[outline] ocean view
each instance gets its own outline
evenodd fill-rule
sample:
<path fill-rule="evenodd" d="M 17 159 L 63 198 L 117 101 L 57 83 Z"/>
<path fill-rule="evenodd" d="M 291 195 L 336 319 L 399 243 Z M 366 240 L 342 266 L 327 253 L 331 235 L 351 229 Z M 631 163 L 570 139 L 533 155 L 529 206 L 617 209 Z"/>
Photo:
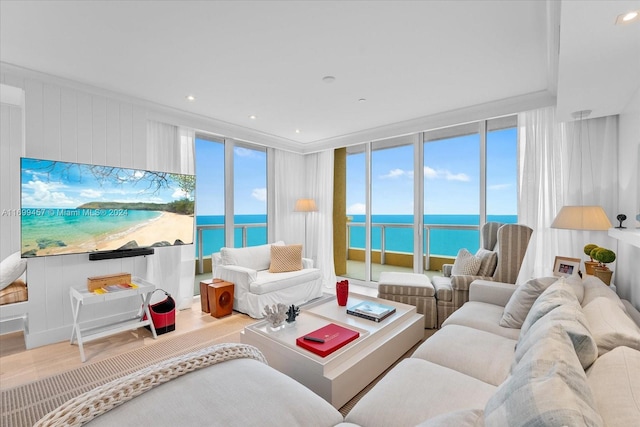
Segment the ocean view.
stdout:
<path fill-rule="evenodd" d="M 431 230 L 430 247 L 431 255 L 455 256 L 460 248 L 466 248 L 473 253 L 479 248 L 479 231 L 471 230 Z M 409 253 L 413 252 L 413 231 L 412 227 L 396 228 L 386 225 L 385 234 L 386 251 L 403 252 Z M 425 215 L 424 224 L 478 225 L 479 221 L 479 215 Z M 203 230 L 203 255 L 208 256 L 224 245 L 224 229 L 219 229 Z M 395 224 L 413 224 L 413 215 L 372 215 L 372 223 Z M 247 228 L 247 246 L 266 244 L 266 227 Z M 365 248 L 365 231 L 364 226 L 352 226 L 350 234 L 350 246 L 354 248 Z M 266 215 L 235 215 L 235 224 L 258 224 L 266 222 Z M 224 225 L 224 216 L 196 216 L 196 225 Z M 488 215 L 488 221 L 495 221 L 507 223 L 517 223 L 517 215 Z M 373 227 L 372 232 L 372 247 L 375 251 L 380 249 L 381 232 L 379 227 Z M 242 246 L 242 228 L 236 227 L 234 239 L 236 248 Z M 349 224 L 364 224 L 365 215 L 352 215 L 353 220 Z"/>

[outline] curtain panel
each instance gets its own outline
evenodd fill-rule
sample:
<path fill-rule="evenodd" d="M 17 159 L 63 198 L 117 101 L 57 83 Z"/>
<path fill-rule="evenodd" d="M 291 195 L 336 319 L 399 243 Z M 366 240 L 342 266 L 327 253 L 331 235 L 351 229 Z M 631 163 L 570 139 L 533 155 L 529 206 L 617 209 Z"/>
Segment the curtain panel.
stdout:
<path fill-rule="evenodd" d="M 588 242 L 615 249 L 615 242 L 608 236 L 606 231 L 580 231 L 549 228 L 555 217 L 563 205 L 599 205 L 603 207 L 610 220 L 615 219 L 617 203 L 617 117 L 613 116 L 563 123 L 557 122 L 555 106 L 522 113 L 518 115 L 519 137 L 519 173 L 520 181 L 518 211 L 519 222 L 529 226 L 534 230 L 520 273 L 517 283 L 522 283 L 531 278 L 551 275 L 555 256 L 564 256 L 585 259 L 582 249 Z"/>
<path fill-rule="evenodd" d="M 147 257 L 147 279 L 154 284 L 172 295 L 175 300 L 178 309 L 190 308 L 193 302 L 195 274 L 195 244 L 188 245 L 158 248 L 153 255 Z M 147 126 L 147 168 L 153 170 L 186 174 L 195 174 L 195 131 L 187 129 L 183 129 L 176 126 L 149 120 Z M 156 293 L 152 302 L 164 299 L 164 295 Z"/>

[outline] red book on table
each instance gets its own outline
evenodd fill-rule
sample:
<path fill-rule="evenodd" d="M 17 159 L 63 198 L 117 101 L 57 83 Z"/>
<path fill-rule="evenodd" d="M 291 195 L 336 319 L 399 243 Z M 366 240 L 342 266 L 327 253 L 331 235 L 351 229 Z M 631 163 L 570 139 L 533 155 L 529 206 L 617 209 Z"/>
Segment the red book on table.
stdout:
<path fill-rule="evenodd" d="M 296 339 L 297 345 L 323 357 L 328 355 L 349 343 L 359 337 L 359 332 L 331 323 L 326 326 L 316 330 Z"/>

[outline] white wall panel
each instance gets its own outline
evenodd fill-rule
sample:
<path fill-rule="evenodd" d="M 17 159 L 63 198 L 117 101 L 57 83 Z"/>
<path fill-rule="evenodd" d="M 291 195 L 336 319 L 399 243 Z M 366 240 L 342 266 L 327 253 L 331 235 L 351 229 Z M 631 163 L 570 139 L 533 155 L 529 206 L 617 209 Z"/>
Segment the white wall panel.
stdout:
<path fill-rule="evenodd" d="M 61 99 L 60 88 L 49 84 L 45 84 L 43 92 L 43 101 L 44 105 L 43 114 L 43 132 L 41 137 L 43 138 L 43 158 L 54 160 L 61 160 L 61 140 L 60 136 L 61 116 L 60 111 Z"/>
<path fill-rule="evenodd" d="M 43 76 L 41 80 L 31 76 L 25 77 L 19 72 L 3 72 L 1 81 L 10 82 L 25 90 L 25 155 L 29 157 L 132 168 L 149 169 L 147 162 L 147 119 L 149 112 L 147 108 L 73 86 L 67 86 Z M 147 280 L 147 264 L 152 257 L 171 260 L 163 265 L 171 282 L 179 283 L 180 271 L 187 269 L 179 260 L 171 266 L 172 259 L 180 260 L 181 256 L 172 256 L 172 251 L 179 255 L 184 248 L 158 248 L 153 256 L 98 261 L 89 261 L 87 254 L 54 256 L 28 259 L 27 272 L 29 291 L 28 311 L 30 332 L 25 338 L 29 348 L 70 339 L 72 324 L 72 315 L 69 291 L 70 287 L 85 288 L 89 276 L 127 272 Z M 10 112 L 2 108 L 2 167 L 0 171 L 3 190 L 0 196 L 3 208 L 8 204 L 20 204 L 19 161 L 5 163 L 5 157 L 20 157 L 22 143 L 4 142 L 15 128 L 4 125 L 5 120 L 12 120 Z M 107 304 L 92 304 L 83 309 L 82 319 L 91 324 L 96 324 L 108 319 L 128 317 L 140 307 L 140 298 L 130 298 Z M 18 250 L 20 221 L 18 217 L 2 222 L 1 229 L 3 238 L 0 244 L 0 251 Z M 162 300 L 165 295 L 159 292 L 154 295 L 154 300 Z M 24 124 L 18 120 L 15 130 L 21 130 Z M 193 273 L 193 262 L 188 270 Z"/>
<path fill-rule="evenodd" d="M 77 96 L 77 92 L 71 89 L 66 88 L 62 88 L 60 104 L 61 109 L 60 114 L 60 120 L 61 158 L 71 162 L 76 162 L 78 155 L 78 119 Z"/>
<path fill-rule="evenodd" d="M 106 165 L 106 154 L 107 150 L 106 143 L 106 98 L 99 96 L 93 96 L 92 99 L 92 156 L 91 163 L 98 165 Z"/>
<path fill-rule="evenodd" d="M 92 133 L 93 121 L 93 112 L 92 98 L 90 95 L 83 93 L 77 93 L 76 99 L 77 103 L 77 153 L 76 157 L 78 163 L 91 163 L 92 159 L 92 155 L 93 137 Z"/>
<path fill-rule="evenodd" d="M 120 126 L 120 105 L 118 102 L 111 100 L 107 100 L 106 107 L 106 151 L 106 164 L 110 166 L 116 165 L 121 166 Z"/>

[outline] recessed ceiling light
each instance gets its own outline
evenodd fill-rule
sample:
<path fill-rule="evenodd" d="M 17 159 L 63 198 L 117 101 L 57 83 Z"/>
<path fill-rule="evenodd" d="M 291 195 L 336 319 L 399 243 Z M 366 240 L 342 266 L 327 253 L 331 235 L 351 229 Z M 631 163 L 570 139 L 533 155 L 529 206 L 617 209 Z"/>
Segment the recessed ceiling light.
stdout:
<path fill-rule="evenodd" d="M 195 99 L 195 96 L 191 95 L 187 95 L 186 98 L 187 100 L 191 102 L 195 101 L 196 97 Z"/>
<path fill-rule="evenodd" d="M 363 103 L 367 101 L 365 98 L 362 98 L 358 99 L 358 102 Z"/>
<path fill-rule="evenodd" d="M 326 76 L 322 78 L 322 80 L 323 82 L 328 84 L 331 83 L 332 83 L 337 79 L 333 76 Z"/>
<path fill-rule="evenodd" d="M 300 129 L 296 129 L 295 132 L 295 133 L 299 134 L 301 132 Z"/>
<path fill-rule="evenodd" d="M 257 116 L 255 115 L 250 115 L 249 118 L 253 120 L 257 119 Z"/>
<path fill-rule="evenodd" d="M 626 24 L 640 20 L 640 11 L 635 10 L 637 11 L 632 11 L 619 15 L 618 16 L 615 23 L 619 25 Z"/>

